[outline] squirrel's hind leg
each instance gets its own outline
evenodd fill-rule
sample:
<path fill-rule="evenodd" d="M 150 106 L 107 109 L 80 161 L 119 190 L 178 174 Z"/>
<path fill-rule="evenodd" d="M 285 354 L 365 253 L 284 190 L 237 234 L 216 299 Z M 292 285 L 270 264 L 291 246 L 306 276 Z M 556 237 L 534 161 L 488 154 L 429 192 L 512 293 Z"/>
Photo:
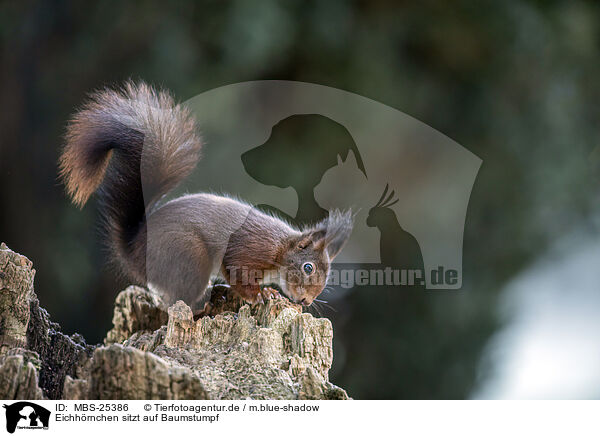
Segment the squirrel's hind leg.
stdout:
<path fill-rule="evenodd" d="M 164 302 L 169 306 L 180 300 L 184 301 L 195 312 L 204 309 L 204 305 L 210 300 L 210 293 L 208 288 L 212 267 L 210 259 L 203 247 L 199 244 L 195 244 L 183 235 L 180 239 L 172 236 L 169 240 L 157 245 L 161 249 L 152 252 L 149 250 L 147 258 L 147 277 L 149 287 L 153 287 L 159 291 L 163 297 Z"/>

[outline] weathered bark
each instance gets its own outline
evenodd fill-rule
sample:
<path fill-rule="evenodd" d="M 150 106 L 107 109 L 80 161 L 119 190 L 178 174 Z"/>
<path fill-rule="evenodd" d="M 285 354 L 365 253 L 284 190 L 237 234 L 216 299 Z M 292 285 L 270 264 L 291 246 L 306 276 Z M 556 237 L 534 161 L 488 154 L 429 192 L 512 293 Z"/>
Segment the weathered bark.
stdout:
<path fill-rule="evenodd" d="M 35 272 L 31 260 L 8 249 L 5 244 L 0 244 L 0 341 L 0 378 L 7 380 L 13 376 L 15 365 L 21 365 L 17 377 L 25 377 L 28 384 L 34 377 L 37 385 L 48 399 L 58 399 L 62 397 L 64 381 L 67 375 L 74 376 L 77 364 L 91 355 L 92 347 L 88 346 L 80 335 L 67 336 L 62 333 L 59 325 L 50 321 L 48 313 L 39 306 L 39 302 L 33 288 Z M 0 385 L 0 397 L 5 398 L 26 399 L 38 395 L 29 389 L 12 388 L 10 383 Z M 27 353 L 21 353 L 23 347 L 27 348 Z M 18 385 L 26 386 L 19 381 Z"/>
<path fill-rule="evenodd" d="M 45 309 L 39 307 L 39 302 L 34 293 L 30 303 L 30 318 L 27 333 L 27 348 L 39 356 L 41 363 L 39 378 L 39 385 L 49 399 L 58 399 L 62 398 L 64 382 L 67 376 L 75 376 L 78 365 L 90 358 L 95 347 L 86 344 L 84 339 L 78 334 L 68 336 L 62 333 L 59 325 L 50 321 L 49 315 Z"/>
<path fill-rule="evenodd" d="M 13 349 L 10 354 L 3 355 L 0 359 L 0 398 L 5 399 L 44 399 L 44 395 L 38 384 L 39 361 L 37 355 L 33 355 L 25 350 Z"/>
<path fill-rule="evenodd" d="M 11 251 L 3 242 L 0 246 L 0 351 L 3 354 L 12 348 L 24 347 L 26 343 L 27 329 L 30 316 L 30 302 L 34 297 L 33 282 L 35 274 L 31 261 L 25 257 Z"/>
<path fill-rule="evenodd" d="M 120 293 L 116 299 L 113 320 L 114 327 L 108 332 L 103 346 L 89 347 L 80 335 L 65 336 L 39 303 L 33 289 L 34 270 L 30 261 L 11 251 L 3 244 L 0 248 L 0 340 L 0 397 L 19 399 L 239 399 L 244 398 L 267 399 L 348 399 L 346 391 L 328 382 L 328 372 L 332 363 L 332 327 L 329 320 L 302 313 L 302 308 L 282 298 L 251 306 L 230 293 L 225 286 L 216 285 L 213 289 L 210 305 L 199 319 L 195 320 L 189 307 L 180 301 L 167 309 L 159 297 L 140 287 L 132 286 Z"/>

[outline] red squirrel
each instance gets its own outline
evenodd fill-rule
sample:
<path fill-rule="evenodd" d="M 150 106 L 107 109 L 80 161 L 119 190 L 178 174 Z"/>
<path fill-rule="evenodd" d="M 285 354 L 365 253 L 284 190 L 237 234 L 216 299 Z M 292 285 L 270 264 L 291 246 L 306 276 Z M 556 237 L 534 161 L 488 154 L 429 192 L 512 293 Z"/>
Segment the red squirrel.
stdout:
<path fill-rule="evenodd" d="M 156 90 L 144 83 L 127 82 L 121 89 L 105 89 L 93 94 L 81 110 L 77 112 L 68 124 L 66 142 L 60 158 L 60 174 L 74 203 L 81 208 L 93 193 L 97 191 L 104 232 L 111 257 L 129 279 L 160 292 L 168 305 L 182 299 L 196 311 L 202 310 L 209 296 L 207 290 L 211 276 L 220 271 L 234 292 L 246 301 L 253 304 L 279 296 L 272 288 L 261 288 L 259 279 L 277 274 L 282 292 L 295 303 L 309 305 L 324 289 L 332 260 L 341 250 L 352 230 L 352 212 L 331 211 L 326 219 L 308 227 L 298 228 L 272 215 L 264 213 L 238 199 L 206 193 L 187 195 L 162 203 L 161 199 L 191 173 L 199 160 L 202 144 L 194 119 L 188 110 L 175 102 L 168 92 Z"/>

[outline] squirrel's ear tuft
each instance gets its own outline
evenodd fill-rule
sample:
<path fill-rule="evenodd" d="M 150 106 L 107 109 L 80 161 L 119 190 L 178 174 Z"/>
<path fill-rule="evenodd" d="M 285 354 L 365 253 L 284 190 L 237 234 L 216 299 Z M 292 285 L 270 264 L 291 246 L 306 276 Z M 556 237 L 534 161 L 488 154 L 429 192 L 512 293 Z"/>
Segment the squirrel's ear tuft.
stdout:
<path fill-rule="evenodd" d="M 337 256 L 349 238 L 352 232 L 353 222 L 353 217 L 351 211 L 342 212 L 338 210 L 334 210 L 329 212 L 329 217 L 316 224 L 314 227 L 307 229 L 304 233 L 305 237 L 302 238 L 300 245 L 305 244 L 306 246 L 312 243 L 318 249 L 326 249 L 331 260 Z"/>

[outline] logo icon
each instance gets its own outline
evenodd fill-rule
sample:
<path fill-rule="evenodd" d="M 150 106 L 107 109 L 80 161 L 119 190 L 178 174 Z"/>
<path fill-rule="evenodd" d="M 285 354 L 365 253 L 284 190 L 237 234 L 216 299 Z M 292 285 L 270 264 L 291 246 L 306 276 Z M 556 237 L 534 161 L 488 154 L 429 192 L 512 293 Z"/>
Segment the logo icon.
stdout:
<path fill-rule="evenodd" d="M 341 275 L 352 274 L 353 282 L 363 281 L 362 272 L 367 274 L 367 284 L 393 281 L 409 287 L 412 283 L 426 289 L 460 289 L 462 285 L 462 262 L 463 236 L 468 203 L 482 160 L 443 134 L 404 113 L 378 102 L 339 89 L 303 82 L 268 80 L 231 84 L 202 93 L 184 103 L 200 121 L 203 138 L 208 146 L 195 172 L 191 175 L 177 193 L 210 191 L 235 194 L 260 210 L 269 212 L 299 226 L 320 221 L 332 210 L 353 210 L 354 226 L 349 240 L 335 261 Z M 158 248 L 162 229 L 148 225 L 148 252 Z"/>
<path fill-rule="evenodd" d="M 16 429 L 48 429 L 51 412 L 43 407 L 31 402 L 21 401 L 8 405 L 4 404 L 6 419 L 6 428 L 9 433 L 14 433 Z"/>

